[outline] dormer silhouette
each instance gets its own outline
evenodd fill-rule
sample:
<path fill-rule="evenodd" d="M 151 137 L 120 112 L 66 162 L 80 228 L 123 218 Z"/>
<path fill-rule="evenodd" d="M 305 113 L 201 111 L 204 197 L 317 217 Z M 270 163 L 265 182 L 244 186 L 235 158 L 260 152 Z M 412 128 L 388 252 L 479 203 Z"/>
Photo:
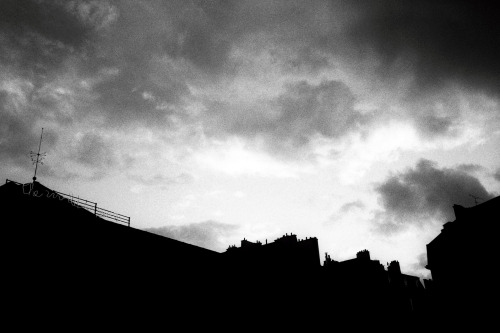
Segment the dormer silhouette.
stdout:
<path fill-rule="evenodd" d="M 227 248 L 226 252 L 233 252 L 237 250 L 237 249 L 236 245 L 231 245 Z"/>
<path fill-rule="evenodd" d="M 461 205 L 455 204 L 454 203 L 453 208 L 456 219 L 460 219 L 461 217 L 465 217 L 466 213 L 467 213 L 467 209 Z"/>
<path fill-rule="evenodd" d="M 370 255 L 369 251 L 365 249 L 366 250 L 364 250 L 357 252 L 356 257 L 357 259 L 366 261 L 370 261 Z"/>
<path fill-rule="evenodd" d="M 387 268 L 389 273 L 393 275 L 401 275 L 401 271 L 399 262 L 397 261 L 393 261 L 389 263 L 388 268 Z"/>
<path fill-rule="evenodd" d="M 298 242 L 297 237 L 296 235 L 291 233 L 289 235 L 288 233 L 283 236 L 275 240 L 274 243 L 285 244 L 289 244 L 296 243 Z"/>
<path fill-rule="evenodd" d="M 261 246 L 262 244 L 263 243 L 259 242 L 254 243 L 249 241 L 244 238 L 241 242 L 241 248 L 253 248 Z"/>
<path fill-rule="evenodd" d="M 336 264 L 338 264 L 338 262 L 330 258 L 332 257 L 327 253 L 325 253 L 325 259 L 323 265 L 323 267 L 328 268 L 328 267 L 332 267 Z"/>

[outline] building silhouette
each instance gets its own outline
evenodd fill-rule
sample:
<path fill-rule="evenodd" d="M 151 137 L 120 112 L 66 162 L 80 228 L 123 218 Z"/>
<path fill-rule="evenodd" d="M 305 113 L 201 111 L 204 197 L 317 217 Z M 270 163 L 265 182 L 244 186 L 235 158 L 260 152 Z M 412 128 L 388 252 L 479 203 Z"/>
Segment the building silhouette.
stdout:
<path fill-rule="evenodd" d="M 432 280 L 425 280 L 425 286 L 418 277 L 402 273 L 399 262 L 391 261 L 386 267 L 377 260 L 372 259 L 368 250 L 360 250 L 352 260 L 336 261 L 327 253 L 321 264 L 317 237 L 298 239 L 295 234 L 288 234 L 268 242 L 242 240 L 240 246 L 230 246 L 223 254 L 130 227 L 128 218 L 100 207 L 97 203 L 56 192 L 37 182 L 23 184 L 7 180 L 0 188 L 5 255 L 4 261 L 6 285 L 10 286 L 5 299 L 14 307 L 28 306 L 43 310 L 48 298 L 59 305 L 56 309 L 67 316 L 87 311 L 85 304 L 92 303 L 92 309 L 107 312 L 133 306 L 154 311 L 153 303 L 177 320 L 190 320 L 194 317 L 198 318 L 195 326 L 223 317 L 225 322 L 235 324 L 251 321 L 262 323 L 271 321 L 281 327 L 293 328 L 293 322 L 322 323 L 317 318 L 328 318 L 328 322 L 350 318 L 365 319 L 369 317 L 390 318 L 393 325 L 399 320 L 424 327 L 432 320 L 441 319 L 448 320 L 458 313 L 492 310 L 486 299 L 495 299 L 496 283 L 491 277 L 497 254 L 495 239 L 498 227 L 499 197 L 470 208 L 454 205 L 456 220 L 445 224 L 440 234 L 427 245 L 428 267 L 432 274 Z M 378 321 L 364 321 L 374 327 L 387 327 Z M 223 304 L 222 308 L 213 305 Z"/>
<path fill-rule="evenodd" d="M 342 312 L 346 310 L 367 314 L 375 314 L 410 315 L 414 316 L 424 314 L 426 307 L 426 293 L 419 277 L 409 275 L 401 273 L 399 262 L 393 260 L 386 269 L 378 260 L 371 260 L 369 250 L 362 250 L 357 253 L 356 258 L 339 262 L 331 259 L 329 255 L 325 254 L 324 268 L 326 281 L 340 287 L 331 291 L 339 301 L 337 311 Z"/>
<path fill-rule="evenodd" d="M 433 303 L 437 311 L 452 317 L 462 313 L 486 314 L 492 310 L 490 301 L 496 300 L 498 293 L 498 284 L 495 280 L 493 271 L 498 261 L 498 236 L 500 217 L 500 197 L 496 197 L 485 202 L 469 208 L 458 205 L 454 205 L 455 220 L 444 224 L 440 234 L 427 245 L 428 268 L 432 275 L 432 286 L 434 298 Z"/>
<path fill-rule="evenodd" d="M 320 259 L 318 241 L 315 237 L 299 240 L 295 234 L 287 234 L 271 242 L 263 244 L 258 241 L 253 243 L 245 239 L 241 240 L 241 247 L 231 246 L 224 253 L 226 262 L 234 268 L 239 270 L 252 271 L 257 269 L 275 273 L 282 272 L 297 273 L 305 271 L 312 272 L 319 270 L 320 266 Z"/>
<path fill-rule="evenodd" d="M 0 189 L 0 201 L 4 255 L 3 266 L 3 281 L 8 288 L 4 294 L 4 301 L 12 309 L 18 308 L 21 315 L 31 309 L 30 316 L 41 312 L 46 316 L 53 315 L 69 317 L 91 313 L 103 313 L 121 316 L 133 310 L 138 313 L 143 307 L 153 311 L 153 304 L 160 302 L 162 308 L 174 316 L 181 316 L 186 310 L 197 311 L 209 306 L 208 302 L 214 298 L 212 284 L 218 281 L 214 276 L 205 272 L 218 271 L 219 253 L 107 220 L 96 215 L 94 209 L 88 210 L 38 182 L 22 184 L 8 180 Z"/>

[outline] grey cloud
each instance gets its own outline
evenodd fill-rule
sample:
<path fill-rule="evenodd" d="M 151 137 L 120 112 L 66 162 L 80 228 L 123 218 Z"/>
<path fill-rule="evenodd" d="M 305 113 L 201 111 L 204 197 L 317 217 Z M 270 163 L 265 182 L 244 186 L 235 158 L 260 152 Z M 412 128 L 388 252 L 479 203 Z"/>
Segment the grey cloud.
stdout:
<path fill-rule="evenodd" d="M 285 92 L 276 98 L 266 101 L 260 101 L 255 105 L 242 106 L 216 101 L 209 103 L 210 113 L 206 123 L 211 124 L 210 130 L 214 131 L 216 136 L 218 131 L 227 134 L 234 134 L 246 137 L 261 137 L 266 138 L 272 149 L 294 148 L 306 146 L 314 136 L 319 135 L 332 138 L 340 136 L 352 130 L 358 129 L 370 121 L 370 115 L 363 114 L 354 110 L 355 97 L 344 83 L 337 81 L 324 81 L 316 85 L 310 84 L 305 81 L 300 81 L 287 84 Z"/>
<path fill-rule="evenodd" d="M 233 50 L 267 51 L 284 73 L 299 71 L 316 76 L 324 67 L 331 67 L 331 58 L 339 57 L 365 75 L 363 61 L 373 56 L 378 64 L 378 78 L 396 82 L 400 76 L 415 77 L 414 96 L 407 97 L 412 109 L 408 114 L 425 135 L 453 135 L 460 121 L 456 95 L 443 97 L 429 93 L 451 81 L 474 89 L 498 93 L 499 82 L 498 25 L 486 3 L 425 1 L 421 2 L 393 1 L 378 2 L 306 1 L 67 1 L 3 0 L 0 4 L 0 63 L 13 72 L 29 80 L 33 87 L 29 109 L 42 118 L 54 112 L 60 125 L 85 118 L 89 114 L 125 131 L 137 125 L 172 131 L 187 124 L 200 124 L 206 134 L 217 136 L 235 135 L 250 138 L 261 137 L 275 152 L 306 147 L 314 135 L 336 138 L 364 126 L 372 117 L 353 110 L 355 98 L 345 84 L 335 81 L 325 81 L 319 84 L 300 82 L 290 83 L 283 94 L 274 100 L 260 100 L 244 105 L 218 100 L 205 100 L 206 113 L 194 117 L 186 111 L 193 87 L 200 90 L 213 83 L 234 78 L 244 64 L 235 59 Z M 69 71 L 74 72 L 74 86 L 68 88 L 76 97 L 63 102 L 44 92 L 45 85 Z M 437 112 L 433 103 L 438 98 L 446 107 L 443 114 Z M 422 91 L 433 96 L 421 99 Z M 26 120 L 12 116 L 12 122 Z M 75 112 L 63 112 L 68 108 Z"/>
<path fill-rule="evenodd" d="M 311 69 L 329 65 L 327 58 L 318 54 L 340 56 L 354 62 L 367 55 L 373 56 L 373 50 L 380 61 L 380 76 L 388 75 L 399 59 L 406 58 L 409 65 L 400 70 L 408 74 L 416 74 L 417 87 L 438 86 L 449 81 L 458 81 L 468 86 L 487 87 L 498 92 L 498 84 L 499 32 L 494 11 L 489 8 L 490 2 L 413 1 L 355 2 L 317 0 L 313 1 L 140 1 L 114 3 L 116 8 L 105 2 L 87 1 L 71 2 L 63 6 L 64 2 L 3 1 L 6 27 L 38 32 L 49 39 L 69 45 L 82 45 L 88 40 L 99 42 L 94 55 L 100 58 L 95 67 L 121 59 L 138 63 L 153 56 L 166 56 L 187 61 L 203 73 L 229 73 L 235 70 L 230 55 L 234 46 L 244 44 L 251 36 L 262 36 L 255 47 L 268 48 L 270 41 L 286 49 L 292 60 L 286 63 L 288 68 L 310 64 Z M 105 34 L 94 35 L 98 28 L 106 25 L 111 16 L 116 23 L 115 27 Z"/>
<path fill-rule="evenodd" d="M 289 38 L 312 24 L 318 10 L 317 5 L 283 1 L 258 3 L 241 1 L 186 1 L 140 2 L 118 3 L 119 15 L 113 28 L 106 34 L 102 34 L 103 40 L 99 43 L 101 58 L 97 61 L 90 61 L 88 70 L 96 74 L 105 67 L 118 69 L 117 74 L 100 82 L 92 88 L 98 96 L 99 110 L 103 110 L 111 123 L 121 125 L 137 121 L 146 121 L 148 126 L 171 125 L 170 119 L 179 117 L 184 121 L 191 121 L 183 110 L 183 101 L 190 97 L 189 84 L 202 85 L 217 81 L 221 77 L 230 78 L 237 74 L 240 64 L 230 56 L 234 48 L 243 45 L 256 35 L 256 48 L 267 49 L 269 38 L 281 45 L 296 44 L 297 37 Z M 313 71 L 329 63 L 325 57 L 305 47 L 289 52 L 294 49 L 291 45 L 281 54 L 287 58 L 278 60 L 288 69 L 296 67 L 309 68 Z M 250 114 L 255 112 L 255 106 L 250 106 L 243 112 L 250 125 L 236 121 L 226 125 L 228 132 L 242 135 L 269 132 L 264 130 L 259 132 L 259 126 L 274 127 L 270 140 L 279 139 L 286 135 L 277 132 L 289 130 L 283 125 L 278 129 L 264 119 Z M 339 128 L 331 128 L 331 124 L 316 122 L 319 131 L 331 135 Z M 219 114 L 226 110 L 222 120 L 233 117 L 233 105 L 220 107 Z M 209 114 L 202 120 L 210 124 L 222 122 L 213 114 Z M 294 121 L 295 132 L 299 130 L 300 117 Z M 307 141 L 308 133 L 304 133 L 303 138 L 295 138 L 299 142 Z M 304 38 L 310 34 L 298 33 L 299 39 Z M 321 117 L 325 112 L 312 111 Z M 208 109 L 219 102 L 213 100 Z M 145 93 L 154 98 L 143 98 Z M 268 104 L 256 108 L 269 108 Z M 290 114 L 297 111 L 283 110 Z M 158 106 L 169 105 L 167 109 Z M 312 13 L 310 8 L 316 8 Z M 289 109 L 294 106 L 284 106 Z"/>
<path fill-rule="evenodd" d="M 41 168 L 37 171 L 37 177 L 41 182 L 45 181 L 42 179 L 51 178 L 66 181 L 71 181 L 77 179 L 83 179 L 87 180 L 91 179 L 95 179 L 94 177 L 90 177 L 86 178 L 79 174 L 65 170 L 61 170 L 61 169 L 54 166 L 48 163 Z"/>
<path fill-rule="evenodd" d="M 497 172 L 494 172 L 493 176 L 496 180 L 500 182 L 500 168 L 499 168 L 495 171 Z"/>
<path fill-rule="evenodd" d="M 442 87 L 451 82 L 461 84 L 467 87 L 498 95 L 500 84 L 499 78 L 500 66 L 497 60 L 500 56 L 500 30 L 497 13 L 493 8 L 495 3 L 491 1 L 470 2 L 466 1 L 386 1 L 382 3 L 369 1 L 351 2 L 350 7 L 358 13 L 359 18 L 348 25 L 347 29 L 350 46 L 357 52 L 374 50 L 379 58 L 381 64 L 380 71 L 381 76 L 387 75 L 398 61 L 405 58 L 410 66 L 400 69 L 414 75 L 417 89 L 427 91 Z"/>
<path fill-rule="evenodd" d="M 433 222 L 434 218 L 443 223 L 454 220 L 453 205 L 458 204 L 468 208 L 474 204 L 471 194 L 480 197 L 484 200 L 491 199 L 494 195 L 486 190 L 477 178 L 457 168 L 440 168 L 433 162 L 422 158 L 414 168 L 410 168 L 398 174 L 391 176 L 374 188 L 379 195 L 383 210 L 376 213 L 374 221 L 378 231 L 389 234 L 403 230 L 410 225 L 417 225 L 422 226 Z"/>
<path fill-rule="evenodd" d="M 78 139 L 77 145 L 72 153 L 73 158 L 78 162 L 84 165 L 94 168 L 105 170 L 117 163 L 117 159 L 113 151 L 112 145 L 106 141 L 101 135 L 94 133 L 87 133 Z"/>
<path fill-rule="evenodd" d="M 2 121 L 0 127 L 0 156 L 4 159 L 9 159 L 18 160 L 23 158 L 27 158 L 29 151 L 35 148 L 36 139 L 31 127 L 31 121 L 30 117 L 25 117 L 25 120 L 17 115 L 10 104 L 10 98 L 8 93 L 4 91 L 0 91 L 0 114 Z"/>
<path fill-rule="evenodd" d="M 412 87 L 407 95 L 403 98 L 404 107 L 408 110 L 402 115 L 414 122 L 416 127 L 425 138 L 438 138 L 442 136 L 455 136 L 460 133 L 459 131 L 462 124 L 463 103 L 461 103 L 461 98 L 459 90 L 455 89 L 435 89 L 430 92 L 420 93 L 418 89 Z"/>
<path fill-rule="evenodd" d="M 473 174 L 482 171 L 484 171 L 486 168 L 478 164 L 468 163 L 466 164 L 460 164 L 456 166 L 456 168 L 458 171 L 462 171 L 464 172 Z"/>
<path fill-rule="evenodd" d="M 424 135 L 428 135 L 433 136 L 438 135 L 451 134 L 453 126 L 457 121 L 457 119 L 450 116 L 438 116 L 431 113 L 429 114 L 415 117 L 415 119 L 417 126 L 422 132 Z"/>
<path fill-rule="evenodd" d="M 427 253 L 422 253 L 417 257 L 417 261 L 413 266 L 413 268 L 416 270 L 420 269 L 424 269 L 427 264 Z"/>
<path fill-rule="evenodd" d="M 97 0 L 84 0 L 82 1 L 65 1 L 64 3 L 65 9 L 79 19 L 79 24 L 96 31 L 106 28 L 116 20 L 119 15 L 117 8 L 107 1 Z"/>
<path fill-rule="evenodd" d="M 53 40 L 61 42 L 65 44 L 76 46 L 82 42 L 85 38 L 85 28 L 77 18 L 64 9 L 64 1 L 43 1 L 21 0 L 3 0 L 0 5 L 0 22 L 1 27 L 12 31 L 18 34 L 26 34 L 30 32 L 37 33 Z"/>
<path fill-rule="evenodd" d="M 97 108 L 94 112 L 100 112 L 107 117 L 108 124 L 121 126 L 130 124 L 141 123 L 149 127 L 153 127 L 169 125 L 170 117 L 175 115 L 182 116 L 182 112 L 179 113 L 179 109 L 182 105 L 182 96 L 188 94 L 187 86 L 179 74 L 174 71 L 168 63 L 162 65 L 146 55 L 142 61 L 122 65 L 118 65 L 119 73 L 105 79 L 93 86 L 93 90 L 98 97 L 96 102 Z"/>
<path fill-rule="evenodd" d="M 340 212 L 345 213 L 355 209 L 363 209 L 365 208 L 365 204 L 361 201 L 359 200 L 355 200 L 357 201 L 349 202 L 341 206 L 340 211 Z"/>
<path fill-rule="evenodd" d="M 375 2 L 367 0 L 351 2 L 343 1 L 311 1 L 303 8 L 295 2 L 289 5 L 276 1 L 275 12 L 269 11 L 280 24 L 274 25 L 261 24 L 265 34 L 288 53 L 291 60 L 283 62 L 287 70 L 293 70 L 295 64 L 302 68 L 318 68 L 333 67 L 327 59 L 341 60 L 340 64 L 354 71 L 367 82 L 401 93 L 406 91 L 401 101 L 404 110 L 402 116 L 413 121 L 424 137 L 432 139 L 443 135 L 458 136 L 462 118 L 461 96 L 452 92 L 463 90 L 485 93 L 496 98 L 500 97 L 500 61 L 500 29 L 493 1 L 470 2 L 464 1 L 393 1 Z M 320 59 L 310 55 L 321 55 Z M 281 60 L 287 57 L 280 54 Z M 294 15 L 290 11 L 300 13 Z"/>
<path fill-rule="evenodd" d="M 161 174 L 157 174 L 152 177 L 148 178 L 140 175 L 130 175 L 129 178 L 143 185 L 148 186 L 159 186 L 166 187 L 169 185 L 184 184 L 189 183 L 193 181 L 193 176 L 187 173 L 182 173 L 175 176 L 166 176 Z"/>
<path fill-rule="evenodd" d="M 5 91 L 0 90 L 0 116 L 1 120 L 0 127 L 0 156 L 3 161 L 11 163 L 24 169 L 28 169 L 31 165 L 29 153 L 37 150 L 39 142 L 41 128 L 35 127 L 35 122 L 36 118 L 31 114 L 24 111 L 21 105 L 21 110 L 18 109 L 17 102 L 13 96 Z M 45 130 L 42 151 L 48 151 L 55 146 L 58 139 L 57 134 L 49 128 Z"/>
<path fill-rule="evenodd" d="M 373 221 L 375 224 L 375 232 L 388 236 L 395 235 L 403 231 L 407 228 L 407 225 L 402 223 L 396 222 L 394 220 L 390 220 L 384 212 L 376 212 Z"/>
<path fill-rule="evenodd" d="M 150 127 L 172 128 L 173 124 L 172 118 L 180 118 L 185 121 L 186 116 L 183 110 L 185 99 L 190 96 L 187 81 L 192 80 L 221 66 L 225 59 L 224 52 L 219 54 L 217 46 L 213 42 L 212 28 L 203 26 L 208 19 L 192 3 L 179 1 L 139 1 L 117 3 L 117 19 L 105 33 L 101 33 L 96 41 L 94 55 L 80 65 L 82 74 L 91 78 L 96 76 L 101 78 L 91 87 L 97 97 L 95 108 L 89 111 L 105 117 L 109 125 L 120 126 L 134 125 L 138 123 Z M 210 54 L 215 54 L 210 61 Z M 111 75 L 100 75 L 104 72 Z M 201 64 L 202 60 L 208 63 Z"/>
<path fill-rule="evenodd" d="M 64 1 L 54 1 L 6 0 L 0 3 L 0 44 L 0 62 L 17 70 L 19 75 L 37 80 L 43 80 L 61 67 L 65 59 L 76 53 L 84 50 L 88 40 L 92 37 L 92 29 L 86 26 L 77 16 L 66 9 Z"/>
<path fill-rule="evenodd" d="M 303 82 L 294 83 L 289 85 L 285 94 L 281 96 L 273 102 L 280 113 L 280 118 L 276 125 L 276 130 L 279 135 L 286 135 L 290 132 L 298 134 L 308 135 L 318 133 L 327 137 L 334 137 L 355 126 L 361 121 L 362 115 L 353 110 L 355 98 L 348 87 L 340 81 L 326 81 L 316 86 Z"/>
<path fill-rule="evenodd" d="M 358 200 L 350 202 L 344 204 L 335 212 L 324 222 L 324 225 L 329 225 L 333 224 L 344 217 L 345 215 L 362 210 L 364 210 L 366 206 L 362 201 Z"/>
<path fill-rule="evenodd" d="M 417 262 L 411 265 L 410 267 L 413 271 L 414 274 L 421 277 L 421 278 L 426 279 L 430 278 L 430 271 L 427 270 L 425 266 L 426 266 L 428 262 L 427 259 L 427 253 L 421 253 L 421 254 L 417 256 Z"/>
<path fill-rule="evenodd" d="M 226 246 L 220 239 L 222 237 L 227 237 L 233 235 L 238 230 L 239 226 L 209 220 L 209 221 L 178 226 L 167 226 L 156 228 L 149 228 L 143 230 L 198 246 L 216 251 L 223 251 Z"/>
<path fill-rule="evenodd" d="M 342 57 L 354 66 L 364 70 L 362 63 L 368 57 L 374 57 L 378 67 L 377 73 L 380 78 L 391 80 L 397 79 L 400 75 L 413 75 L 415 79 L 414 92 L 430 92 L 451 82 L 458 83 L 470 88 L 498 94 L 499 81 L 500 33 L 493 1 L 470 2 L 466 1 L 401 1 L 393 0 L 378 2 L 367 0 L 354 2 L 318 0 L 314 1 L 203 1 L 197 2 L 199 10 L 193 10 L 203 27 L 205 43 L 211 43 L 210 49 L 217 49 L 216 36 L 222 35 L 233 45 L 243 42 L 247 36 L 263 36 L 256 47 L 266 47 L 269 40 L 292 53 L 296 63 L 311 63 L 311 68 L 328 64 L 327 60 L 318 62 L 318 57 L 310 57 L 319 51 L 337 57 Z M 227 49 L 217 56 L 227 62 Z M 202 45 L 191 53 L 203 51 L 207 48 Z M 210 59 L 210 52 L 200 52 Z"/>
<path fill-rule="evenodd" d="M 400 92 L 400 79 L 412 80 L 407 95 L 403 98 L 404 108 L 408 110 L 402 116 L 413 120 L 423 136 L 430 138 L 445 135 L 458 136 L 461 122 L 460 96 L 449 92 L 450 87 L 460 86 L 472 91 L 482 91 L 498 97 L 500 66 L 496 59 L 500 57 L 499 30 L 494 11 L 490 10 L 488 2 L 475 3 L 471 2 L 431 1 L 416 2 L 406 1 L 386 1 L 382 3 L 370 1 L 347 2 L 339 1 L 312 1 L 307 3 L 275 1 L 271 3 L 257 3 L 253 6 L 246 1 L 228 9 L 238 23 L 224 16 L 224 24 L 216 26 L 221 30 L 234 28 L 242 33 L 228 35 L 234 46 L 241 46 L 248 42 L 254 49 L 265 49 L 274 55 L 278 64 L 282 64 L 285 71 L 292 71 L 296 68 L 308 68 L 314 74 L 319 68 L 330 67 L 329 57 L 344 59 L 342 63 L 356 69 L 367 81 L 387 83 Z M 266 118 L 246 115 L 257 111 L 247 106 L 247 112 L 240 118 L 249 125 L 226 121 L 236 134 L 255 134 L 263 127 L 273 127 Z M 306 135 L 294 137 L 293 146 L 307 142 L 307 124 Z M 221 109 L 228 110 L 226 116 L 231 119 L 234 107 L 222 105 Z M 278 141 L 284 138 L 276 131 L 269 139 Z M 375 67 L 375 79 L 370 75 Z M 218 8 L 217 2 L 210 5 Z M 290 130 L 285 124 L 284 131 Z"/>
<path fill-rule="evenodd" d="M 186 93 L 187 89 L 182 79 L 165 63 L 161 63 L 163 53 L 140 44 L 140 40 L 148 40 L 150 45 L 161 44 L 162 35 L 139 35 L 145 31 L 140 26 L 146 26 L 147 16 L 141 17 L 141 12 L 135 11 L 130 12 L 129 21 L 120 20 L 119 8 L 106 1 L 5 1 L 0 4 L 0 60 L 5 70 L 29 81 L 34 86 L 30 96 L 31 107 L 41 117 L 56 114 L 58 122 L 63 123 L 82 118 L 90 112 L 104 120 L 110 125 L 123 125 L 136 122 L 144 122 L 149 126 L 167 124 L 169 114 L 164 104 L 177 105 L 180 101 L 180 96 Z M 73 98 L 65 103 L 61 103 L 55 95 L 50 93 L 50 84 L 72 71 L 71 83 L 65 82 L 65 87 Z M 123 27 L 134 30 L 135 41 L 124 34 L 128 31 Z M 161 16 L 152 25 L 161 25 Z M 68 116 L 67 108 L 75 111 Z M 119 3 L 127 9 L 127 2 Z"/>

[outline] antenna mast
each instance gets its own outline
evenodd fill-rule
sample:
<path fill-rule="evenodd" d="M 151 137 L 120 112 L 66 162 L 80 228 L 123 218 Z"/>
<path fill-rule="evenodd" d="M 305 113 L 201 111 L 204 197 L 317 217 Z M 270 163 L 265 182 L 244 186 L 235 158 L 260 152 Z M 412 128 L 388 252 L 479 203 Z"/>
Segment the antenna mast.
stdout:
<path fill-rule="evenodd" d="M 40 153 L 41 145 L 43 137 L 43 127 L 42 129 L 39 144 L 38 152 L 36 153 L 35 153 L 32 151 L 30 152 L 30 156 L 34 165 L 35 165 L 35 170 L 33 178 L 34 183 L 36 181 L 36 177 L 37 169 L 39 164 L 43 165 L 43 163 L 42 161 L 46 155 L 46 153 Z"/>

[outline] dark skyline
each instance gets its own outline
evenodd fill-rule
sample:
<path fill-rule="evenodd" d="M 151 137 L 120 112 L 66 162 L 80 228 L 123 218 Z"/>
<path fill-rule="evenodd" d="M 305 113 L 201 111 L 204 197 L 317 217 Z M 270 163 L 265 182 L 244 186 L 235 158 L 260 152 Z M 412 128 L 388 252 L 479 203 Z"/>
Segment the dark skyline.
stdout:
<path fill-rule="evenodd" d="M 499 251 L 494 246 L 499 208 L 500 196 L 471 208 L 454 205 L 455 220 L 445 224 L 440 234 L 427 245 L 428 267 L 434 278 L 425 280 L 402 271 L 398 260 L 393 260 L 386 265 L 371 256 L 367 249 L 358 251 L 353 259 L 338 261 L 327 254 L 321 261 L 317 237 L 298 238 L 293 232 L 266 242 L 241 240 L 240 246 L 230 246 L 225 252 L 219 253 L 101 218 L 97 210 L 88 209 L 70 200 L 58 198 L 57 193 L 39 183 L 23 184 L 7 180 L 0 188 L 0 201 L 3 211 L 18 212 L 23 214 L 2 214 L 5 222 L 6 247 L 18 249 L 5 257 L 6 281 L 10 287 L 5 299 L 11 306 L 22 300 L 29 306 L 49 299 L 55 304 L 48 308 L 61 314 L 69 310 L 74 313 L 63 320 L 69 320 L 87 307 L 109 313 L 143 304 L 139 312 L 148 311 L 156 299 L 155 308 L 171 316 L 209 320 L 225 319 L 224 323 L 241 324 L 250 319 L 255 323 L 285 327 L 301 324 L 315 325 L 315 318 L 324 318 L 340 324 L 380 326 L 375 320 L 387 319 L 395 327 L 411 324 L 413 328 L 435 327 L 454 327 L 472 321 L 480 325 L 490 321 L 494 309 L 488 300 L 497 288 L 489 273 Z M 34 316 L 44 315 L 48 309 L 41 307 Z M 353 323 L 351 317 L 369 322 Z M 7 313 L 18 315 L 11 307 Z M 157 289 L 161 285 L 170 287 Z"/>

